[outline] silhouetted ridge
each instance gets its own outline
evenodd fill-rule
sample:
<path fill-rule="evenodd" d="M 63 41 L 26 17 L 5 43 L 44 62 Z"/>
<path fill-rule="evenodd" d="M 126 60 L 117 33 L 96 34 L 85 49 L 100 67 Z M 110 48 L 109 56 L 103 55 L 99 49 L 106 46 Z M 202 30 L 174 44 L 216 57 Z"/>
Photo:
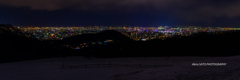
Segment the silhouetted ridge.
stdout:
<path fill-rule="evenodd" d="M 105 48 L 99 47 L 85 49 L 86 52 L 91 53 L 91 55 L 98 57 L 151 57 L 172 56 L 204 56 L 208 57 L 227 56 L 232 56 L 239 55 L 238 50 L 240 47 L 237 45 L 240 45 L 240 39 L 237 37 L 240 35 L 240 31 L 235 31 L 237 32 L 223 32 L 218 34 L 208 33 L 201 33 L 193 34 L 196 36 L 187 36 L 185 37 L 181 36 L 176 36 L 172 38 L 168 38 L 167 40 L 158 40 L 160 39 L 151 40 L 144 42 L 125 42 L 117 43 L 110 45 L 106 46 Z M 90 51 L 94 49 L 94 52 Z"/>
<path fill-rule="evenodd" d="M 14 32 L 0 28 L 1 31 L 0 36 L 1 41 L 0 42 L 1 46 L 0 44 L 0 63 L 3 62 L 19 61 L 24 60 L 36 59 L 52 57 L 62 56 L 61 54 L 65 53 L 63 52 L 65 51 L 49 47 L 49 45 L 34 38 L 31 38 L 23 36 L 21 32 L 18 31 L 21 31 L 16 28 L 11 27 L 9 27 L 5 25 L 2 25 L 6 28 L 12 28 L 17 32 Z M 19 33 L 21 34 L 18 34 Z"/>
<path fill-rule="evenodd" d="M 72 44 L 77 44 L 85 42 L 94 41 L 104 41 L 109 39 L 115 41 L 134 41 L 132 40 L 128 37 L 124 35 L 117 31 L 113 30 L 106 30 L 95 34 L 86 34 L 78 35 L 63 39 L 63 42 L 69 44 L 69 43 Z"/>

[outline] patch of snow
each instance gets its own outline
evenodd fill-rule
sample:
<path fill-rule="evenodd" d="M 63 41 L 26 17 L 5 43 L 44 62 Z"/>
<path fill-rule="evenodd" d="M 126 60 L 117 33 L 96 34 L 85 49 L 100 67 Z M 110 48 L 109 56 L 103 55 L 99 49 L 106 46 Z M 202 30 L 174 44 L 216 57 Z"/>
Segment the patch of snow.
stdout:
<path fill-rule="evenodd" d="M 238 63 L 240 60 L 240 56 L 236 56 L 232 57 L 152 57 L 130 58 L 92 58 L 76 57 L 58 58 L 54 58 L 35 60 L 15 62 L 8 63 L 4 63 L 0 64 L 0 80 L 149 80 L 153 79 L 162 80 L 232 80 L 230 79 L 236 80 L 240 80 L 240 64 Z M 227 66 L 192 66 L 192 63 L 227 63 Z M 90 65 L 95 64 L 93 66 L 81 67 L 77 66 L 76 68 L 72 67 L 68 67 L 66 66 L 86 65 Z M 101 65 L 97 68 L 96 64 L 108 64 L 112 64 L 112 66 L 106 65 Z M 169 66 L 158 66 L 154 67 L 153 65 L 171 65 Z M 66 65 L 64 69 L 62 69 L 62 64 Z M 123 65 L 128 65 L 127 67 Z M 141 67 L 138 65 L 141 64 Z M 135 67 L 132 65 L 136 65 Z"/>

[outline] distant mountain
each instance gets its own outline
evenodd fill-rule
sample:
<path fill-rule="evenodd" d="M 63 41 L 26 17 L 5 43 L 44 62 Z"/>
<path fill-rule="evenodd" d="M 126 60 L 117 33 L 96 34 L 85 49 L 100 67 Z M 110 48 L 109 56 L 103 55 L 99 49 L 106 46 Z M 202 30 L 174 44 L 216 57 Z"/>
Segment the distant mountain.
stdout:
<path fill-rule="evenodd" d="M 67 38 L 65 38 L 63 39 L 63 43 L 70 44 L 79 44 L 84 42 L 88 42 L 93 41 L 91 42 L 98 41 L 112 40 L 115 41 L 133 41 L 133 40 L 117 31 L 113 30 L 107 30 L 94 34 L 86 34 L 78 35 Z"/>
<path fill-rule="evenodd" d="M 153 57 L 174 56 L 206 56 L 210 57 L 219 56 L 229 56 L 240 55 L 238 49 L 240 48 L 240 44 L 238 36 L 240 35 L 240 31 L 235 31 L 237 32 L 224 32 L 220 34 L 203 33 L 193 34 L 196 36 L 189 36 L 185 37 L 175 36 L 174 38 L 170 38 L 166 40 L 159 40 L 157 39 L 144 42 L 131 41 L 127 42 L 122 42 L 109 45 L 103 48 L 102 47 L 88 48 L 78 51 L 81 53 L 87 52 L 85 55 L 100 57 Z M 94 49 L 94 52 L 90 51 Z"/>

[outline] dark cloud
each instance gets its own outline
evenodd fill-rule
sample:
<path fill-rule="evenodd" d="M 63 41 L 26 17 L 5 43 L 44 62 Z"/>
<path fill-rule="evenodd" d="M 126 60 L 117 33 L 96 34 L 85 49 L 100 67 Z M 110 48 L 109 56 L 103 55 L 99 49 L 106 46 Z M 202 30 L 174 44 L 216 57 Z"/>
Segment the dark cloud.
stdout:
<path fill-rule="evenodd" d="M 31 8 L 32 9 L 36 9 L 55 10 L 65 8 L 71 8 L 88 9 L 109 9 L 114 8 L 121 9 L 121 7 L 125 7 L 126 6 L 130 9 L 134 9 L 135 7 L 142 6 L 153 6 L 158 9 L 164 9 L 174 5 L 174 6 L 177 5 L 179 6 L 184 5 L 189 5 L 187 4 L 183 4 L 186 2 L 192 2 L 192 0 L 182 0 L 184 1 L 176 0 L 0 0 L 1 1 L 0 4 L 12 6 L 17 7 L 26 6 Z M 109 6 L 106 6 L 107 5 Z"/>
<path fill-rule="evenodd" d="M 206 3 L 208 5 L 200 5 L 191 10 L 181 11 L 180 10 L 180 14 L 183 16 L 181 17 L 185 17 L 186 20 L 193 21 L 202 21 L 211 22 L 215 19 L 213 18 L 219 17 L 226 16 L 224 17 L 232 18 L 240 16 L 240 1 L 236 1 L 234 2 L 228 2 L 216 3 L 218 2 L 212 4 Z"/>
<path fill-rule="evenodd" d="M 131 12 L 138 11 L 147 12 L 151 13 L 156 12 L 156 14 L 161 13 L 171 14 L 173 16 L 177 17 L 177 18 L 189 21 L 204 21 L 209 22 L 213 21 L 215 17 L 218 17 L 225 16 L 229 18 L 240 16 L 240 1 L 236 0 L 227 0 L 229 1 L 223 0 L 0 0 L 0 4 L 3 5 L 11 6 L 16 7 L 28 7 L 33 10 L 47 10 L 51 11 L 55 10 L 64 9 L 85 10 L 98 11 L 112 11 Z"/>

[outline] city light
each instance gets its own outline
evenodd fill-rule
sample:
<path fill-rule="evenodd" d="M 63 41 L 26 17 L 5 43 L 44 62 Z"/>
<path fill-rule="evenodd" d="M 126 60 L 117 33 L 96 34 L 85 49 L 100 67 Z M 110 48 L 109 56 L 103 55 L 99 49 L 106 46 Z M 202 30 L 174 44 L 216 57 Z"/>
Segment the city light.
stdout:
<path fill-rule="evenodd" d="M 206 28 L 196 27 L 192 26 L 188 28 L 189 27 L 184 27 L 172 28 L 168 26 L 161 27 L 163 26 L 157 27 L 127 27 L 129 28 L 123 27 L 99 27 L 95 26 L 93 27 L 62 27 L 58 28 L 50 27 L 16 27 L 24 33 L 24 36 L 29 37 L 33 37 L 38 39 L 39 40 L 62 40 L 65 38 L 70 37 L 76 35 L 88 34 L 91 33 L 96 34 L 103 31 L 108 30 L 114 30 L 120 32 L 120 33 L 125 35 L 131 39 L 137 41 L 145 41 L 153 39 L 161 39 L 163 40 L 167 38 L 165 37 L 172 37 L 176 35 L 185 36 L 189 36 L 193 34 L 193 33 L 204 32 L 223 33 L 218 31 L 223 31 L 240 30 L 240 28 L 219 28 L 221 27 L 213 28 Z M 108 40 L 95 42 L 89 41 L 91 42 L 85 42 L 80 44 L 76 47 L 71 46 L 69 45 L 65 45 L 65 47 L 72 47 L 72 49 L 81 49 L 85 47 L 88 47 L 92 45 L 96 45 L 98 44 L 102 45 L 106 45 L 106 43 L 112 43 L 116 42 L 111 39 L 106 39 Z M 11 29 L 13 28 L 8 28 Z M 15 30 L 10 30 L 13 31 Z"/>

